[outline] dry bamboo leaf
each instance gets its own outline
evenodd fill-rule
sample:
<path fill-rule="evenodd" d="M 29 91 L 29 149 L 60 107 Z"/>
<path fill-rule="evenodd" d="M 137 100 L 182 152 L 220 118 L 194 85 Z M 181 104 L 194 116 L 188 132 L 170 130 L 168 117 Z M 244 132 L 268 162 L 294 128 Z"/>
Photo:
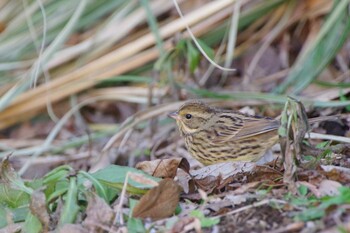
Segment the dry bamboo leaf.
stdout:
<path fill-rule="evenodd" d="M 185 158 L 176 158 L 172 159 L 159 159 L 151 161 L 147 161 L 139 162 L 136 166 L 136 168 L 141 170 L 153 176 L 163 178 L 173 178 L 176 176 L 178 168 L 182 168 L 184 171 L 189 172 L 189 168 L 190 166 L 188 162 Z"/>
<path fill-rule="evenodd" d="M 174 212 L 178 204 L 180 192 L 182 191 L 181 187 L 174 181 L 168 178 L 159 182 L 158 186 L 153 188 L 146 193 L 140 200 L 133 210 L 133 217 L 138 218 L 151 218 L 152 220 L 156 220 L 164 218 L 171 216 Z"/>

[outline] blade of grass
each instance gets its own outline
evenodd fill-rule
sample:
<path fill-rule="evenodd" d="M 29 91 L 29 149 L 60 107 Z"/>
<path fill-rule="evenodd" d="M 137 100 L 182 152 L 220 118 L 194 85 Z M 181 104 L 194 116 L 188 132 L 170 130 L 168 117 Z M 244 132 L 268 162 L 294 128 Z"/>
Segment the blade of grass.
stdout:
<path fill-rule="evenodd" d="M 60 215 L 59 225 L 63 226 L 65 224 L 74 223 L 75 220 L 79 210 L 79 207 L 77 202 L 78 200 L 78 189 L 76 179 L 76 177 L 71 177 L 69 183 L 68 193 L 67 193 L 64 204 L 61 216 Z"/>
<path fill-rule="evenodd" d="M 75 12 L 68 23 L 62 30 L 61 32 L 45 51 L 38 59 L 34 64 L 29 75 L 30 80 L 27 80 L 27 77 L 23 77 L 22 81 L 18 84 L 13 87 L 11 91 L 7 92 L 4 96 L 0 98 L 0 111 L 7 107 L 10 103 L 17 96 L 29 88 L 30 85 L 36 83 L 39 73 L 39 68 L 41 74 L 44 65 L 44 61 L 47 61 L 53 54 L 63 43 L 67 38 L 74 28 L 74 26 L 77 22 L 84 10 L 87 4 L 87 0 L 81 0 Z"/>
<path fill-rule="evenodd" d="M 160 34 L 158 26 L 157 21 L 153 12 L 151 9 L 150 5 L 148 0 L 140 0 L 141 4 L 145 10 L 146 12 L 148 24 L 155 38 L 156 44 L 157 47 L 161 56 L 164 55 L 165 51 L 164 52 L 163 40 Z"/>
<path fill-rule="evenodd" d="M 241 100 L 243 99 L 252 100 L 250 99 L 262 100 L 274 103 L 284 104 L 288 100 L 287 96 L 270 93 L 255 93 L 249 92 L 219 93 L 206 90 L 202 89 L 197 89 L 185 87 L 188 91 L 199 96 L 208 98 L 227 99 Z M 306 106 L 325 107 L 323 108 L 332 107 L 342 107 L 350 105 L 350 101 L 326 101 L 310 100 L 309 98 L 297 97 Z"/>
<path fill-rule="evenodd" d="M 285 92 L 291 86 L 291 93 L 295 94 L 299 93 L 318 76 L 331 60 L 335 57 L 336 53 L 342 46 L 346 40 L 350 32 L 350 18 L 348 15 L 348 8 L 349 0 L 345 0 L 343 1 L 334 1 L 335 6 L 328 18 L 325 22 L 315 40 L 306 48 L 302 54 L 300 54 L 298 59 L 293 66 L 286 80 L 276 88 L 275 93 L 281 93 Z"/>

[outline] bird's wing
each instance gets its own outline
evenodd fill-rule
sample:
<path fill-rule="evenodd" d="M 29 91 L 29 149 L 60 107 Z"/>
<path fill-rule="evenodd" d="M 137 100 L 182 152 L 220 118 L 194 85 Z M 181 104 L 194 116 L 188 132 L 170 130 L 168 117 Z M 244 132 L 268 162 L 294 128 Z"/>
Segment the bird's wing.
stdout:
<path fill-rule="evenodd" d="M 264 118 L 260 119 L 250 119 L 246 121 L 244 125 L 241 129 L 234 137 L 236 139 L 240 139 L 264 133 L 278 129 L 280 124 L 277 120 L 273 120 Z"/>
<path fill-rule="evenodd" d="M 269 119 L 265 118 L 245 118 L 243 122 L 243 125 L 235 130 L 228 125 L 226 123 L 226 127 L 221 127 L 217 125 L 215 128 L 214 133 L 215 131 L 215 136 L 212 141 L 215 143 L 221 143 L 226 142 L 230 140 L 238 140 L 250 137 L 264 133 L 274 130 L 277 130 L 279 126 L 279 122 L 276 120 Z"/>

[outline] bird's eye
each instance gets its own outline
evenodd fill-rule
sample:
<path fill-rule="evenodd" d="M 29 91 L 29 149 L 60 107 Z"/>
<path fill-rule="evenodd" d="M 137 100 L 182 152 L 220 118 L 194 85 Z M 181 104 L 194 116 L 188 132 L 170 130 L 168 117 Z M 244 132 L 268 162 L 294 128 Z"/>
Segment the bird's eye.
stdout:
<path fill-rule="evenodd" d="M 187 114 L 185 115 L 186 119 L 191 119 L 192 117 L 192 115 L 191 114 Z"/>

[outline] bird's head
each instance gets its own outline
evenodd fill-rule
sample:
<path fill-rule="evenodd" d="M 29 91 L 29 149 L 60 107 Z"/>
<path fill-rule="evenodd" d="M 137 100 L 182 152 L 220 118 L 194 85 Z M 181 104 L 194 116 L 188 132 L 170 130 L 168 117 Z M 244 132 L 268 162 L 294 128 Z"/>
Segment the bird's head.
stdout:
<path fill-rule="evenodd" d="M 215 113 L 215 109 L 211 108 L 207 105 L 202 102 L 198 101 L 189 101 L 180 107 L 178 111 L 169 114 L 168 116 L 176 120 L 178 126 L 180 131 L 183 135 L 187 135 L 195 133 L 207 128 L 211 121 Z"/>

